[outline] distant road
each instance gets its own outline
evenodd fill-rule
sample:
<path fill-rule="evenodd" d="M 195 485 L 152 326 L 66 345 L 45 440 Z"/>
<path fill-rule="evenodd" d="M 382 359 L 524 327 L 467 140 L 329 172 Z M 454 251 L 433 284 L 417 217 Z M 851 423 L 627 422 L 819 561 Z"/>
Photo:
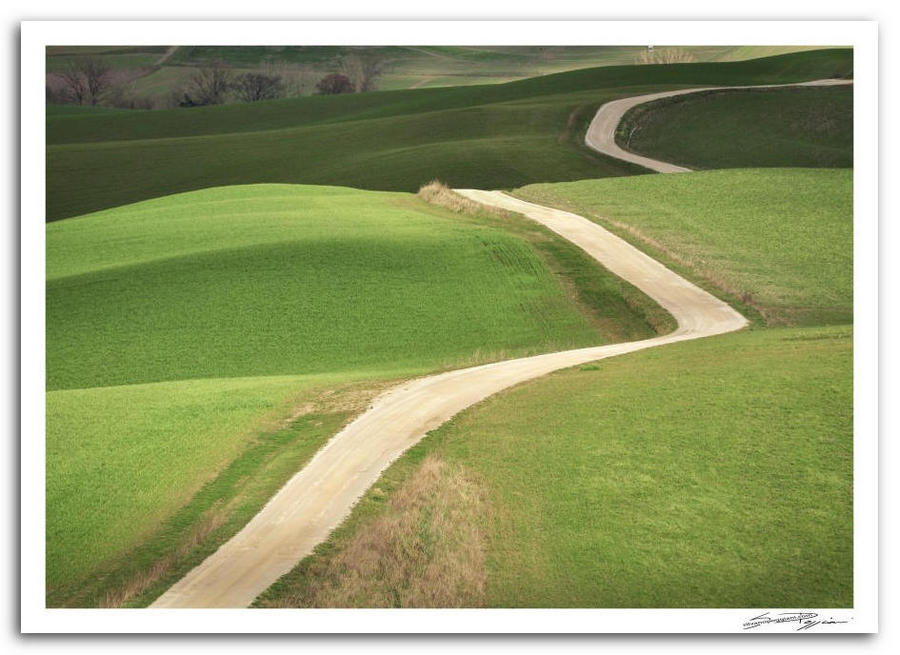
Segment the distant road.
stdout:
<path fill-rule="evenodd" d="M 169 46 L 165 53 L 158 59 L 154 63 L 155 66 L 160 66 L 164 63 L 178 50 L 179 46 Z"/>
<path fill-rule="evenodd" d="M 636 164 L 660 173 L 672 173 L 687 172 L 691 169 L 629 152 L 618 146 L 615 141 L 616 131 L 625 113 L 632 108 L 638 105 L 664 98 L 711 90 L 772 88 L 794 86 L 826 86 L 852 84 L 853 80 L 837 79 L 825 79 L 801 83 L 746 86 L 708 87 L 674 90 L 624 98 L 608 102 L 600 107 L 591 122 L 585 136 L 585 144 L 597 152 Z"/>

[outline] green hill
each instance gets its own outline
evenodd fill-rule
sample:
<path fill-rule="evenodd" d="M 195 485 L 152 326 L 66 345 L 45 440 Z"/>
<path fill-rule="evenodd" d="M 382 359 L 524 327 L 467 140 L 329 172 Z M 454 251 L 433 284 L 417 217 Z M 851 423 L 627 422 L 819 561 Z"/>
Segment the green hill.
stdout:
<path fill-rule="evenodd" d="M 639 308 L 641 295 L 578 253 L 576 249 L 523 219 L 455 214 L 406 194 L 361 191 L 349 188 L 268 185 L 219 188 L 166 197 L 47 225 L 47 576 L 50 605 L 117 604 L 180 570 L 238 529 L 313 452 L 385 384 L 431 371 L 540 352 L 654 335 Z"/>
<path fill-rule="evenodd" d="M 348 56 L 373 56 L 379 57 L 381 72 L 377 80 L 377 89 L 384 90 L 498 83 L 581 68 L 669 61 L 732 61 L 813 49 L 808 46 L 657 46 L 651 54 L 644 46 L 385 46 L 374 48 L 347 46 L 179 46 L 169 53 L 167 46 L 86 46 L 78 47 L 52 46 L 47 48 L 46 66 L 48 73 L 63 70 L 74 57 L 92 55 L 114 70 L 127 70 L 134 78 L 126 87 L 136 95 L 154 100 L 164 107 L 170 94 L 186 83 L 201 67 L 220 62 L 237 72 L 261 70 L 281 76 L 288 96 L 307 95 L 315 93 L 315 85 L 324 75 L 342 70 Z"/>
<path fill-rule="evenodd" d="M 532 185 L 514 192 L 525 199 L 574 210 L 611 228 L 692 280 L 731 300 L 758 320 L 749 330 L 642 351 L 551 374 L 485 400 L 434 431 L 387 470 L 331 538 L 257 599 L 260 607 L 603 607 L 608 608 L 853 607 L 853 481 L 852 170 L 749 169 Z"/>
<path fill-rule="evenodd" d="M 515 193 L 525 199 L 570 209 L 606 226 L 700 284 L 771 325 L 811 325 L 852 323 L 853 314 L 853 179 L 852 170 L 804 169 L 746 169 L 696 172 L 683 175 L 659 175 L 526 186 Z"/>
<path fill-rule="evenodd" d="M 583 131 L 596 108 L 609 99 L 668 88 L 696 85 L 779 83 L 851 74 L 851 50 L 819 50 L 739 62 L 605 67 L 548 75 L 507 84 L 304 98 L 243 105 L 125 114 L 55 116 L 48 118 L 47 185 L 47 220 L 53 220 L 172 193 L 219 185 L 270 182 L 294 182 L 347 185 L 370 189 L 412 191 L 436 177 L 455 187 L 508 188 L 527 184 L 632 174 L 641 169 L 593 153 L 582 145 Z"/>
<path fill-rule="evenodd" d="M 556 373 L 489 398 L 431 433 L 387 471 L 330 540 L 256 599 L 260 607 L 521 607 L 640 608 L 853 607 L 853 511 L 852 330 L 845 327 L 745 331 L 631 354 Z"/>
<path fill-rule="evenodd" d="M 768 166 L 851 167 L 853 159 L 853 88 L 849 86 L 802 87 L 704 92 L 671 98 L 634 107 L 623 119 L 617 134 L 617 143 L 623 148 L 643 155 L 695 169 L 703 169 Z"/>
<path fill-rule="evenodd" d="M 591 324 L 569 305 L 556 280 L 541 264 L 527 243 L 500 230 L 453 220 L 450 213 L 403 194 L 365 192 L 351 189 L 284 186 L 244 186 L 214 189 L 163 198 L 48 226 L 47 377 L 49 389 L 118 385 L 193 378 L 265 376 L 390 368 L 419 371 L 464 362 L 476 351 L 497 357 L 595 343 L 601 338 Z"/>

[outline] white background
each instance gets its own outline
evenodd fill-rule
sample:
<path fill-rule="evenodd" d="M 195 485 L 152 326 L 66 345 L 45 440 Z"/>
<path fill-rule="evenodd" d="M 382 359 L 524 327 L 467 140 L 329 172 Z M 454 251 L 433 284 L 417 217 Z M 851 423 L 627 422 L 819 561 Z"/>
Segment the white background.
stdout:
<path fill-rule="evenodd" d="M 895 509 L 896 487 L 890 473 L 897 459 L 889 438 L 898 424 L 889 399 L 898 396 L 890 370 L 897 349 L 884 341 L 881 352 L 883 383 L 881 391 L 884 415 L 881 433 L 882 487 L 882 637 L 841 637 L 822 635 L 813 638 L 731 637 L 694 638 L 657 636 L 553 638 L 531 637 L 480 638 L 408 638 L 391 641 L 379 636 L 321 640 L 293 637 L 130 638 L 125 646 L 124 637 L 90 639 L 83 637 L 18 637 L 17 522 L 18 454 L 12 445 L 18 437 L 17 412 L 18 396 L 17 346 L 18 205 L 18 153 L 16 148 L 18 127 L 18 21 L 24 19 L 370 19 L 374 18 L 417 19 L 671 19 L 873 19 L 881 21 L 882 134 L 882 203 L 881 208 L 882 326 L 894 325 L 897 317 L 895 304 L 886 303 L 896 277 L 896 228 L 892 226 L 891 181 L 897 176 L 891 158 L 894 131 L 889 124 L 896 86 L 888 83 L 894 74 L 893 13 L 877 3 L 851 5 L 825 2 L 795 3 L 760 1 L 725 12 L 716 2 L 678 2 L 679 13 L 673 13 L 674 2 L 647 2 L 625 4 L 618 10 L 600 2 L 580 3 L 557 1 L 544 7 L 519 3 L 489 3 L 463 0 L 442 6 L 428 6 L 413 2 L 377 3 L 331 2 L 319 7 L 305 7 L 298 3 L 257 2 L 224 9 L 213 2 L 193 3 L 189 12 L 182 3 L 163 0 L 149 8 L 124 10 L 120 4 L 99 2 L 73 3 L 54 2 L 10 4 L 6 6 L 8 101 L 5 106 L 9 136 L 7 190 L 10 205 L 7 239 L 8 284 L 2 288 L 11 319 L 3 324 L 8 352 L 6 411 L 9 421 L 9 501 L 3 505 L 10 538 L 1 541 L 10 583 L 4 596 L 4 636 L 10 648 L 34 651 L 128 649 L 150 652 L 161 650 L 222 651 L 266 648 L 294 651 L 328 643 L 330 649 L 373 652 L 432 649 L 442 650 L 588 650 L 633 647 L 638 650 L 737 649 L 795 650 L 801 648 L 886 651 L 888 644 L 898 645 L 891 619 L 896 610 L 892 603 L 896 569 L 889 555 L 896 542 L 896 522 L 887 521 L 889 509 Z"/>

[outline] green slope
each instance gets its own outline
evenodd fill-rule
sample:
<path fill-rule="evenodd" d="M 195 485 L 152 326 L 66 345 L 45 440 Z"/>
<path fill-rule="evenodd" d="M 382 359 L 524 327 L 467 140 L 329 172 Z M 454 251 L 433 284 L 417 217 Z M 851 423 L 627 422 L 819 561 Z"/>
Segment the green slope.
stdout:
<path fill-rule="evenodd" d="M 412 191 L 436 177 L 456 186 L 507 188 L 540 181 L 556 181 L 632 174 L 641 169 L 592 153 L 582 146 L 582 132 L 596 107 L 609 99 L 661 89 L 694 85 L 787 82 L 850 74 L 853 54 L 848 50 L 821 50 L 741 62 L 610 67 L 580 70 L 499 85 L 307 98 L 243 105 L 105 116 L 59 116 L 48 119 L 48 151 L 47 220 L 54 220 L 166 194 L 217 185 L 265 182 L 295 182 L 348 185 L 372 189 Z"/>
<path fill-rule="evenodd" d="M 157 593 L 240 527 L 303 462 L 386 384 L 426 372 L 543 351 L 654 335 L 639 306 L 651 302 L 531 223 L 520 218 L 458 215 L 406 194 L 371 192 L 345 188 L 268 185 L 218 188 L 163 198 L 47 225 L 47 587 L 50 606 L 139 603 Z"/>
<path fill-rule="evenodd" d="M 662 347 L 562 371 L 487 399 L 433 432 L 387 471 L 333 536 L 256 601 L 262 607 L 355 606 L 628 607 L 851 607 L 853 603 L 853 552 L 852 171 L 843 170 L 751 169 L 533 185 L 515 192 L 527 199 L 575 210 L 606 225 L 719 295 L 746 294 L 740 309 L 752 314 L 757 307 L 770 324 L 797 323 L 806 326 L 755 329 Z"/>
<path fill-rule="evenodd" d="M 853 159 L 853 88 L 849 86 L 832 87 L 803 87 L 709 92 L 680 96 L 635 107 L 624 117 L 617 133 L 617 141 L 620 146 L 634 152 L 695 169 L 768 166 L 851 167 Z"/>
<path fill-rule="evenodd" d="M 124 565 L 109 566 L 109 560 L 131 551 L 156 532 L 166 520 L 220 470 L 239 455 L 264 432 L 266 424 L 284 416 L 300 402 L 314 396 L 313 392 L 342 382 L 334 377 L 298 377 L 217 379 L 51 391 L 47 394 L 47 546 L 46 561 L 48 605 L 69 604 L 88 582 L 96 588 L 97 579 Z M 318 446 L 328 435 L 320 435 L 310 445 Z"/>
<path fill-rule="evenodd" d="M 331 540 L 260 597 L 260 606 L 331 606 L 403 605 L 411 589 L 423 584 L 443 606 L 663 608 L 774 607 L 853 607 L 852 508 L 852 332 L 847 327 L 750 331 L 668 346 L 561 372 L 488 399 L 435 431 L 388 471 Z M 392 499 L 410 496 L 410 484 L 426 455 L 463 470 L 486 506 L 474 521 L 459 508 L 437 504 L 404 532 L 403 515 L 417 510 Z M 435 557 L 475 529 L 484 559 L 455 559 L 432 578 L 420 579 Z M 454 498 L 454 480 L 430 487 L 428 498 Z M 403 561 L 381 553 L 407 553 L 422 566 L 401 576 Z M 483 580 L 482 593 L 461 595 L 466 580 Z"/>
<path fill-rule="evenodd" d="M 191 378 L 323 373 L 328 371 L 398 369 L 419 371 L 471 362 L 474 353 L 495 358 L 602 342 L 605 337 L 570 304 L 563 289 L 526 242 L 503 231 L 459 220 L 408 195 L 365 192 L 351 189 L 280 186 L 248 186 L 216 189 L 165 198 L 48 226 L 47 375 L 49 389 L 114 385 Z"/>
<path fill-rule="evenodd" d="M 714 292 L 742 305 L 746 312 L 759 312 L 767 324 L 809 325 L 853 322 L 852 249 L 853 227 L 852 170 L 801 169 L 750 169 L 696 172 L 687 175 L 650 176 L 529 186 L 516 190 L 516 195 L 537 202 L 571 209 L 610 228 Z"/>
<path fill-rule="evenodd" d="M 537 98 L 541 96 L 649 85 L 690 85 L 776 83 L 852 75 L 852 50 L 830 49 L 795 53 L 736 62 L 702 63 L 588 68 L 537 77 L 504 84 L 494 84 L 463 88 L 422 89 L 288 99 L 248 104 L 228 105 L 136 113 L 128 112 L 114 119 L 85 117 L 47 120 L 47 144 L 191 136 L 277 129 L 330 122 L 392 117 L 402 115 Z"/>
<path fill-rule="evenodd" d="M 644 46 L 388 46 L 371 49 L 363 48 L 363 55 L 374 54 L 382 60 L 382 72 L 377 81 L 377 89 L 386 90 L 498 83 L 588 67 L 649 63 L 673 54 L 685 61 L 732 61 L 813 49 L 807 46 L 725 46 L 657 47 L 650 58 Z M 281 76 L 287 97 L 315 94 L 315 84 L 325 75 L 341 70 L 346 56 L 360 55 L 360 48 L 341 46 L 180 46 L 160 65 L 155 64 L 165 55 L 166 47 L 89 47 L 51 47 L 47 49 L 46 68 L 49 73 L 62 70 L 78 55 L 90 54 L 114 69 L 127 70 L 133 79 L 126 84 L 130 93 L 155 101 L 158 107 L 168 106 L 171 94 L 186 86 L 199 68 L 214 62 L 222 62 L 236 72 L 261 70 Z"/>

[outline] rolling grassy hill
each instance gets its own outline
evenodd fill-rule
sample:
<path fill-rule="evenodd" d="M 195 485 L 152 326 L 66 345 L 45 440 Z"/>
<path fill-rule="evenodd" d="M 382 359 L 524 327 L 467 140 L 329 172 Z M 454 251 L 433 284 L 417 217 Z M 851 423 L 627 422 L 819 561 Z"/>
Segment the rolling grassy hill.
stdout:
<path fill-rule="evenodd" d="M 588 321 L 571 307 L 552 274 L 541 265 L 526 242 L 498 230 L 447 219 L 447 213 L 404 194 L 370 193 L 350 189 L 282 186 L 240 186 L 176 195 L 48 226 L 47 353 L 48 389 L 94 387 L 192 378 L 266 376 L 390 368 L 419 371 L 466 362 L 473 352 L 492 357 L 597 343 L 598 335 Z"/>
<path fill-rule="evenodd" d="M 263 503 L 293 471 L 303 463 L 357 407 L 351 402 L 344 408 L 322 409 L 321 394 L 326 390 L 335 393 L 354 381 L 354 375 L 329 375 L 182 380 L 169 382 L 47 391 L 46 601 L 48 606 L 116 606 L 180 565 L 199 544 L 208 547 L 251 517 L 261 489 Z M 313 420 L 284 421 L 304 406 Z"/>
<path fill-rule="evenodd" d="M 607 180 L 586 180 L 562 184 L 532 185 L 516 190 L 516 195 L 528 200 L 570 209 L 606 226 L 700 284 L 753 314 L 758 312 L 767 325 L 815 325 L 853 322 L 852 267 L 853 208 L 852 171 L 817 169 L 743 169 L 700 172 L 673 176 L 645 176 Z"/>
<path fill-rule="evenodd" d="M 222 105 L 156 112 L 130 111 L 112 121 L 85 117 L 76 121 L 57 121 L 50 117 L 47 124 L 47 143 L 52 144 L 193 136 L 269 130 L 306 125 L 380 118 L 525 100 L 548 96 L 625 87 L 672 84 L 682 86 L 782 83 L 832 77 L 852 77 L 852 51 L 848 49 L 832 49 L 796 53 L 737 62 L 600 67 L 583 69 L 526 79 L 505 84 L 487 84 L 464 89 L 422 89 L 285 99 L 240 105 Z"/>
<path fill-rule="evenodd" d="M 513 216 L 462 216 L 405 194 L 369 192 L 345 188 L 267 185 L 218 188 L 167 197 L 47 225 L 47 560 L 48 602 L 52 605 L 122 604 L 173 578 L 239 528 L 314 451 L 386 383 L 430 371 L 531 353 L 652 335 L 638 293 L 548 233 Z"/>
<path fill-rule="evenodd" d="M 256 600 L 259 607 L 606 607 L 610 608 L 703 607 L 852 607 L 852 331 L 846 327 L 747 331 L 650 350 L 559 372 L 485 400 L 430 434 L 390 468 L 328 541 Z"/>
<path fill-rule="evenodd" d="M 282 76 L 290 95 L 308 95 L 315 92 L 315 83 L 326 74 L 341 70 L 343 58 L 356 53 L 377 51 L 385 63 L 377 88 L 385 90 L 496 83 L 581 68 L 615 65 L 627 65 L 667 58 L 688 61 L 730 61 L 760 57 L 811 49 L 803 46 L 707 46 L 677 47 L 657 46 L 649 58 L 644 46 L 569 46 L 565 47 L 489 46 L 398 46 L 373 49 L 342 46 L 240 46 L 180 46 L 161 64 L 156 64 L 166 52 L 167 46 L 91 47 L 48 47 L 46 63 L 48 72 L 62 70 L 72 58 L 87 54 L 99 58 L 113 69 L 142 68 L 144 74 L 128 86 L 136 94 L 162 100 L 200 68 L 214 62 L 221 62 L 239 71 L 266 70 Z"/>
<path fill-rule="evenodd" d="M 168 194 L 218 185 L 265 182 L 294 182 L 347 185 L 370 189 L 412 191 L 436 177 L 455 187 L 510 188 L 531 183 L 626 175 L 642 170 L 596 154 L 582 146 L 582 132 L 597 106 L 613 98 L 663 89 L 696 85 L 778 83 L 852 74 L 852 53 L 848 50 L 820 50 L 739 62 L 605 67 L 567 72 L 498 85 L 372 93 L 346 96 L 302 98 L 245 105 L 106 115 L 50 116 L 47 123 L 48 221 Z"/>
<path fill-rule="evenodd" d="M 166 53 L 167 46 L 47 46 L 46 51 L 46 69 L 49 73 L 63 70 L 76 58 L 88 56 L 96 58 L 111 69 L 119 69 L 140 68 L 150 66 Z"/>
<path fill-rule="evenodd" d="M 616 141 L 622 147 L 640 154 L 695 169 L 770 166 L 851 167 L 853 154 L 853 88 L 846 86 L 829 87 L 803 87 L 709 92 L 676 97 L 635 107 L 622 119 Z"/>
<path fill-rule="evenodd" d="M 424 372 L 528 353 L 651 336 L 652 304 L 554 237 L 512 216 L 457 215 L 401 193 L 246 183 L 308 181 L 403 191 L 440 175 L 454 186 L 499 187 L 637 173 L 637 169 L 594 155 L 579 145 L 595 106 L 610 98 L 688 85 L 782 82 L 850 74 L 850 51 L 817 51 L 748 62 L 589 69 L 501 85 L 311 98 L 170 112 L 58 113 L 48 116 L 48 214 L 47 239 L 47 605 L 143 605 L 242 526 L 293 471 L 387 384 Z M 438 430 L 392 467 L 329 542 L 262 598 L 263 605 L 392 604 L 678 606 L 847 606 L 851 601 L 852 330 L 851 171 L 740 170 L 532 185 L 516 191 L 525 198 L 574 209 L 608 226 L 765 324 L 805 327 L 740 333 L 641 353 L 562 372 L 488 400 Z"/>
<path fill-rule="evenodd" d="M 378 88 L 386 90 L 409 88 L 414 85 L 421 87 L 466 85 L 500 82 L 588 67 L 637 64 L 646 58 L 646 46 L 486 46 L 395 46 L 376 49 L 386 62 L 386 67 Z M 342 46 L 324 47 L 267 47 L 189 46 L 180 48 L 169 63 L 192 66 L 197 66 L 216 61 L 243 68 L 282 65 L 288 71 L 291 65 L 307 66 L 320 75 L 340 69 L 341 59 L 361 50 L 371 52 L 375 49 Z M 806 48 L 786 46 L 756 47 L 726 46 L 698 46 L 676 47 L 658 46 L 653 53 L 659 61 L 670 53 L 692 61 L 728 61 L 768 56 L 802 50 Z"/>
<path fill-rule="evenodd" d="M 331 538 L 255 601 L 259 607 L 367 606 L 518 607 L 715 607 L 796 606 L 851 607 L 853 603 L 852 515 L 852 172 L 839 170 L 761 169 L 650 176 L 529 186 L 515 195 L 577 211 L 611 227 L 695 281 L 726 297 L 736 290 L 753 290 L 742 308 L 758 307 L 765 317 L 753 329 L 613 358 L 559 372 L 488 399 L 434 431 L 389 469 Z M 763 322 L 805 326 L 758 329 Z"/>

